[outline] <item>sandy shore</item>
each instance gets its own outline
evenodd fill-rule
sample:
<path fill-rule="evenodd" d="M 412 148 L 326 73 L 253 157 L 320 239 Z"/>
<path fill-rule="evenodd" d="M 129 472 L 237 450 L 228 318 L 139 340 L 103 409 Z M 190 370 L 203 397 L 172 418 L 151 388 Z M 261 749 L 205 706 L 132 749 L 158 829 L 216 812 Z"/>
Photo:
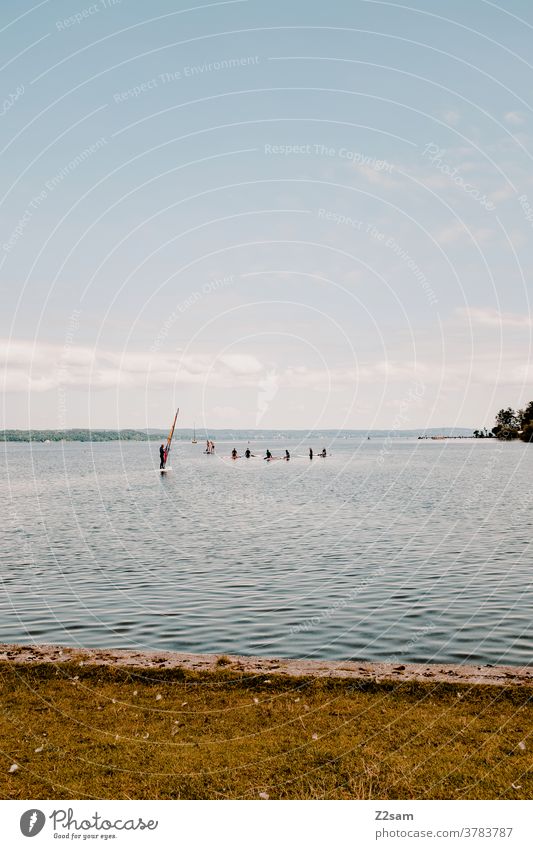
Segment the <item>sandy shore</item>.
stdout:
<path fill-rule="evenodd" d="M 89 649 L 43 644 L 28 645 L 0 644 L 0 661 L 15 663 L 48 663 L 59 664 L 75 661 L 90 665 L 100 665 L 146 669 L 181 668 L 198 672 L 220 671 L 221 666 L 243 673 L 263 675 L 270 674 L 292 677 L 326 677 L 380 681 L 427 681 L 470 684 L 533 686 L 533 666 L 514 667 L 510 666 L 434 664 L 366 663 L 343 661 L 329 661 L 267 658 L 252 656 L 196 654 L 162 651 L 143 651 L 112 649 Z"/>

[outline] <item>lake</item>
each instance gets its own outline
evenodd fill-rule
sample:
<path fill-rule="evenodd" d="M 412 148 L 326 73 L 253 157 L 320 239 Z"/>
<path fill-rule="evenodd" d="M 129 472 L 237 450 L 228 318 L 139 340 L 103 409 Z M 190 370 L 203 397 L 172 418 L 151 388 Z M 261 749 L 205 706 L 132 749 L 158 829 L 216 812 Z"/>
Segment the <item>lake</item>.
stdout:
<path fill-rule="evenodd" d="M 533 446 L 484 440 L 356 439 L 334 439 L 329 458 L 308 460 L 308 445 L 291 438 L 279 443 L 249 442 L 257 458 L 229 460 L 234 443 L 218 443 L 216 456 L 203 455 L 204 443 L 174 442 L 169 474 L 160 476 L 157 442 L 26 444 L 5 443 L 1 455 L 1 494 L 5 519 L 0 549 L 3 590 L 0 602 L 0 642 L 50 642 L 91 647 L 113 647 L 408 662 L 463 662 L 524 664 L 532 662 L 533 612 L 531 549 L 533 498 L 530 494 Z M 260 459 L 268 446 L 276 456 L 289 448 L 292 461 L 267 463 Z M 247 442 L 234 445 L 243 453 Z"/>

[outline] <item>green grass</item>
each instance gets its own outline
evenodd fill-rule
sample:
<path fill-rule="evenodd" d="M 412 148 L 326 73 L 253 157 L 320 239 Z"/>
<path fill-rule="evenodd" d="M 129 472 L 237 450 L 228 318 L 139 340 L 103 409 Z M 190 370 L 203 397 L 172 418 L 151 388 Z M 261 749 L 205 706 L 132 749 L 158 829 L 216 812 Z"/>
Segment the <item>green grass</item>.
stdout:
<path fill-rule="evenodd" d="M 217 672 L 197 674 L 176 670 L 134 670 L 66 664 L 0 664 L 0 795 L 9 799 L 42 798 L 191 798 L 273 798 L 374 799 L 433 798 L 531 798 L 533 791 L 533 763 L 529 736 L 533 723 L 532 692 L 530 688 L 358 682 L 334 679 L 298 679 L 244 675 L 223 662 Z M 8 771 L 14 761 L 20 767 L 13 775 Z"/>

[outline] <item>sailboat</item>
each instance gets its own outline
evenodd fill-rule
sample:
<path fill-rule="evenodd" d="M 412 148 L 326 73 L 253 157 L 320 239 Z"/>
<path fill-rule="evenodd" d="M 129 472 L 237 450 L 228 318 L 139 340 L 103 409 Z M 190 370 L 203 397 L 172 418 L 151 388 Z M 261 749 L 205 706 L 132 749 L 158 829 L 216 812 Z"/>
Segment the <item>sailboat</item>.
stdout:
<path fill-rule="evenodd" d="M 194 422 L 193 433 L 192 444 L 197 444 L 196 434 L 195 429 L 195 424 Z"/>
<path fill-rule="evenodd" d="M 167 438 L 166 446 L 164 452 L 164 457 L 163 466 L 160 470 L 160 473 L 163 474 L 172 469 L 166 466 L 170 452 L 173 436 L 174 434 L 175 426 L 179 411 L 179 408 L 178 408 L 175 415 L 169 434 Z"/>

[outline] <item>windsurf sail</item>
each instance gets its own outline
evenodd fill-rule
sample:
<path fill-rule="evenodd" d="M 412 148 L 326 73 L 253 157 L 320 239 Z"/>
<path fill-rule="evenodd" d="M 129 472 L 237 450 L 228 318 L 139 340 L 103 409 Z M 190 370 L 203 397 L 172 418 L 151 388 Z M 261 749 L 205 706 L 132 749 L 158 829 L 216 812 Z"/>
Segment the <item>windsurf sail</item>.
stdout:
<path fill-rule="evenodd" d="M 165 467 L 167 462 L 171 448 L 172 441 L 174 433 L 177 418 L 179 412 L 179 408 L 178 408 L 175 415 L 171 428 L 168 435 L 164 455 L 164 461 Z"/>

